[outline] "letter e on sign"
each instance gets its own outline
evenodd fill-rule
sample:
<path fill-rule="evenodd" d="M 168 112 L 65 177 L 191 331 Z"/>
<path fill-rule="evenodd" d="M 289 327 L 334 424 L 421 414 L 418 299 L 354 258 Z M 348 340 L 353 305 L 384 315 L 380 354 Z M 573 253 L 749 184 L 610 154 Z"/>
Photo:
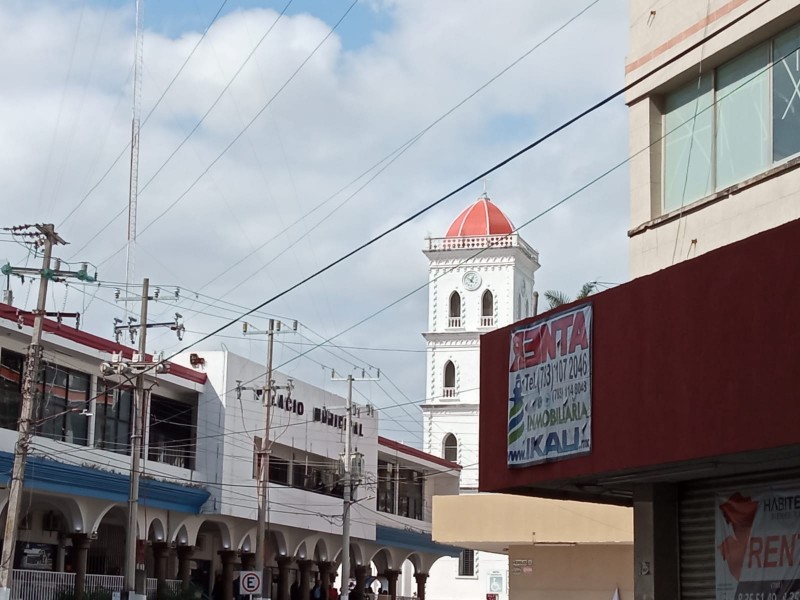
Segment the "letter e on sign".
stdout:
<path fill-rule="evenodd" d="M 255 571 L 242 571 L 240 574 L 240 592 L 246 594 L 261 594 L 262 586 L 262 578 L 261 574 Z"/>

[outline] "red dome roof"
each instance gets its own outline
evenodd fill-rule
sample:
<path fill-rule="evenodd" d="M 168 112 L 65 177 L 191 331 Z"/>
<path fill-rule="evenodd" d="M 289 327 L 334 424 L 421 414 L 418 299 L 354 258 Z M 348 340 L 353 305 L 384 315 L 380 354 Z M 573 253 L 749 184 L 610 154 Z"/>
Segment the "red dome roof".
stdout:
<path fill-rule="evenodd" d="M 446 233 L 446 237 L 461 237 L 503 235 L 512 233 L 514 228 L 511 222 L 501 210 L 484 195 L 473 204 L 464 210 L 453 222 Z"/>

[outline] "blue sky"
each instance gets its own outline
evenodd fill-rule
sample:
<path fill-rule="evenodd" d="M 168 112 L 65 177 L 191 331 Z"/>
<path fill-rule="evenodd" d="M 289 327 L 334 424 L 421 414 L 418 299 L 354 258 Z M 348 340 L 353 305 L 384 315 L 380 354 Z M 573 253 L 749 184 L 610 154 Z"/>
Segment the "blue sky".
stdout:
<path fill-rule="evenodd" d="M 169 37 L 178 37 L 188 31 L 203 31 L 222 6 L 220 17 L 234 12 L 255 9 L 271 9 L 279 13 L 286 5 L 289 0 L 276 1 L 268 0 L 184 0 L 144 0 L 145 28 Z M 358 2 L 338 29 L 345 47 L 349 49 L 357 49 L 369 43 L 375 33 L 387 29 L 391 22 L 391 16 L 387 8 L 371 2 Z M 353 0 L 294 0 L 286 11 L 286 15 L 312 14 L 332 27 L 341 17 L 351 4 Z M 130 8 L 134 3 L 130 0 L 91 0 L 97 7 Z"/>
<path fill-rule="evenodd" d="M 458 186 L 622 86 L 627 34 L 627 1 L 600 0 L 546 43 L 542 41 L 593 1 L 370 0 L 358 3 L 339 29 L 310 57 L 349 3 L 342 0 L 297 1 L 258 47 L 254 46 L 276 20 L 279 3 L 232 0 L 181 73 L 177 75 L 221 1 L 148 0 L 145 6 L 145 62 L 142 105 L 145 115 L 174 80 L 141 135 L 139 220 L 134 281 L 148 275 L 153 285 L 186 290 L 178 309 L 186 317 L 188 343 L 311 273 Z M 5 192 L 5 225 L 52 221 L 69 244 L 60 258 L 97 264 L 102 288 L 53 286 L 51 302 L 62 310 L 82 312 L 85 329 L 104 336 L 121 309 L 114 304 L 114 284 L 124 280 L 131 100 L 133 0 L 12 0 L 0 3 L 0 78 L 7 83 L 0 100 L 1 185 Z M 330 390 L 321 365 L 347 371 L 354 363 L 374 365 L 398 386 L 368 384 L 362 393 L 384 410 L 383 433 L 418 447 L 423 442 L 417 406 L 427 395 L 423 333 L 427 328 L 427 289 L 392 303 L 428 281 L 424 239 L 443 235 L 451 221 L 483 192 L 478 182 L 375 245 L 267 307 L 342 345 L 375 348 L 349 357 L 320 350 L 284 366 L 288 373 Z M 519 232 L 541 254 L 535 287 L 575 292 L 587 280 L 617 282 L 627 280 L 628 176 L 624 166 Z M 489 177 L 488 194 L 517 226 L 527 221 L 628 156 L 626 108 L 619 99 Z M 261 362 L 264 340 L 242 339 L 238 325 L 199 345 L 197 350 L 225 347 Z M 382 171 L 349 183 L 425 129 L 425 134 Z M 28 309 L 35 298 L 28 283 L 13 282 L 19 306 Z M 153 335 L 150 350 L 172 352 L 181 346 L 173 337 Z M 24 249 L 4 243 L 6 258 L 15 265 L 31 261 Z M 490 84 L 486 83 L 541 42 L 541 46 Z M 289 345 L 278 347 L 284 362 L 297 355 Z M 175 307 L 165 306 L 153 317 L 170 319 Z M 265 313 L 249 320 L 263 330 Z"/>

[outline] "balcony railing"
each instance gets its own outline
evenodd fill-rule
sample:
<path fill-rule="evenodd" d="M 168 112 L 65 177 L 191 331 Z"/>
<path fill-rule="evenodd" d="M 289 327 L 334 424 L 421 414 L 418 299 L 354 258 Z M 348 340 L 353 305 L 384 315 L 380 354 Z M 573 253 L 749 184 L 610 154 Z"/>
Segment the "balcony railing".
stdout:
<path fill-rule="evenodd" d="M 492 316 L 482 316 L 481 319 L 481 327 L 493 327 L 494 325 L 494 317 Z"/>
<path fill-rule="evenodd" d="M 461 328 L 461 326 L 462 320 L 460 316 L 450 316 L 452 317 L 448 317 L 448 327 L 451 328 Z"/>
<path fill-rule="evenodd" d="M 454 250 L 459 250 L 463 249 L 468 250 L 486 248 L 505 248 L 518 247 L 526 254 L 538 262 L 538 252 L 535 250 L 515 233 L 504 235 L 458 237 L 428 238 L 429 251 Z"/>
<path fill-rule="evenodd" d="M 455 398 L 457 394 L 456 393 L 456 388 L 454 387 L 443 387 L 443 394 L 442 394 L 444 398 Z"/>
<path fill-rule="evenodd" d="M 174 466 L 186 469 L 192 469 L 194 461 L 194 448 L 183 442 L 184 447 L 177 447 L 177 442 L 165 442 L 154 442 L 149 445 L 148 456 L 149 460 Z"/>
<path fill-rule="evenodd" d="M 15 600 L 57 600 L 67 591 L 74 590 L 75 573 L 14 569 L 12 577 L 12 590 L 11 597 Z M 122 591 L 124 584 L 124 576 L 87 574 L 85 580 L 85 591 L 105 590 L 109 592 Z M 148 600 L 155 600 L 157 592 L 157 579 L 150 578 L 146 579 L 146 592 Z M 177 580 L 167 580 L 166 585 L 173 592 L 179 592 L 182 583 Z"/>

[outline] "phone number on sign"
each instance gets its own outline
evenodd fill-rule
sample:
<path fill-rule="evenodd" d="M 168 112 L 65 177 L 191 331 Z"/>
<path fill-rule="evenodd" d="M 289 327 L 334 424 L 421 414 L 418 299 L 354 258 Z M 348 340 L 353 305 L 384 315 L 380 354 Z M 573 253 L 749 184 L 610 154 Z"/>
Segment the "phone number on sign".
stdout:
<path fill-rule="evenodd" d="M 524 391 L 538 390 L 543 387 L 548 388 L 555 384 L 558 384 L 584 377 L 589 376 L 589 363 L 587 354 L 567 357 L 540 366 L 532 372 L 524 375 L 522 379 L 522 385 Z"/>

